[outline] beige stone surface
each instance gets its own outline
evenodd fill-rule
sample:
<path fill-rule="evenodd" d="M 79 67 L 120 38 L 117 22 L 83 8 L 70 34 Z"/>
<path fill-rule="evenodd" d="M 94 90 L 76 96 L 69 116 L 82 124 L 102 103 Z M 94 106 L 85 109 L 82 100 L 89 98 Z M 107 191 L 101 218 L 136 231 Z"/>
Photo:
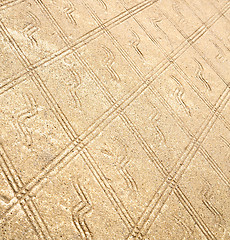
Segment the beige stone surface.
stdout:
<path fill-rule="evenodd" d="M 0 0 L 0 230 L 0 240 L 7 240 L 147 240 L 230 240 L 230 6 L 230 0 Z"/>

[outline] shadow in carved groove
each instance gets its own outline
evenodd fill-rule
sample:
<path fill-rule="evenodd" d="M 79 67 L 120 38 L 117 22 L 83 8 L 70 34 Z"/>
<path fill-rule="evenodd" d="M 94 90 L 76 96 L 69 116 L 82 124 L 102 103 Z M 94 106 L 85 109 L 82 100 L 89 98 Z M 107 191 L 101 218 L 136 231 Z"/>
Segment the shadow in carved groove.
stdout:
<path fill-rule="evenodd" d="M 23 94 L 23 96 L 25 100 L 27 108 L 23 110 L 17 114 L 17 126 L 21 135 L 23 136 L 25 140 L 25 144 L 28 146 L 31 146 L 33 142 L 33 140 L 30 132 L 27 126 L 26 125 L 26 121 L 31 118 L 35 116 L 38 113 L 37 106 L 36 102 L 32 95 L 33 94 Z"/>
<path fill-rule="evenodd" d="M 82 187 L 78 184 L 73 184 L 73 186 L 80 199 L 80 202 L 72 208 L 72 220 L 75 226 L 80 233 L 82 239 L 87 240 L 92 240 L 93 236 L 85 220 L 85 215 L 92 211 L 92 205 L 90 201 Z"/>
<path fill-rule="evenodd" d="M 77 23 L 73 15 L 74 11 L 76 10 L 72 3 L 72 2 L 69 1 L 69 7 L 64 8 L 64 12 L 66 16 L 66 17 L 73 25 L 77 25 Z"/>
<path fill-rule="evenodd" d="M 115 70 L 114 71 L 113 66 L 115 58 L 115 57 L 112 51 L 108 48 L 104 46 L 102 46 L 103 49 L 107 55 L 106 64 L 107 71 L 109 72 L 113 80 L 118 81 L 116 82 L 120 82 L 121 81 L 119 76 Z"/>
<path fill-rule="evenodd" d="M 207 80 L 205 79 L 204 74 L 204 69 L 202 64 L 195 58 L 194 59 L 195 63 L 196 61 L 197 66 L 196 77 L 207 89 L 207 90 L 211 91 L 212 90 Z"/>
<path fill-rule="evenodd" d="M 109 147 L 101 148 L 101 152 L 109 157 L 112 157 L 116 159 L 116 163 L 118 164 L 118 168 L 117 166 L 118 171 L 124 179 L 126 183 L 129 188 L 136 192 L 138 191 L 138 188 L 136 183 L 134 179 L 131 175 L 127 169 L 127 167 L 131 160 L 131 156 L 129 156 L 130 151 L 128 151 L 128 146 L 127 146 L 121 142 L 121 140 L 116 139 L 116 141 L 118 144 L 118 146 L 116 150 L 114 151 L 112 151 Z"/>
<path fill-rule="evenodd" d="M 41 24 L 40 20 L 33 14 L 34 13 L 28 12 L 28 15 L 30 19 L 30 23 L 29 23 L 23 28 L 22 32 L 25 37 L 29 40 L 32 45 L 33 46 L 37 46 L 38 44 L 38 43 L 34 35 L 40 30 L 40 26 Z"/>
<path fill-rule="evenodd" d="M 139 48 L 140 41 L 140 37 L 139 36 L 135 31 L 131 30 L 131 31 L 133 38 L 130 42 L 130 44 L 132 47 L 140 57 L 140 58 L 144 59 L 144 56 L 142 52 Z"/>
<path fill-rule="evenodd" d="M 75 83 L 71 84 L 70 89 L 70 93 L 72 97 L 73 98 L 77 108 L 81 109 L 82 107 L 82 103 L 79 97 L 77 92 L 82 82 L 82 80 L 80 76 L 73 68 L 69 68 L 69 71 L 73 80 L 75 81 L 73 82 Z"/>
<path fill-rule="evenodd" d="M 158 124 L 158 122 L 161 117 L 160 111 L 158 109 L 155 105 L 153 105 L 151 101 L 149 101 L 152 107 L 152 109 L 153 113 L 151 114 L 149 118 L 150 118 L 151 121 L 152 119 L 152 123 L 160 139 L 160 142 L 164 142 L 162 143 L 166 144 L 166 138 L 164 134 L 160 128 Z"/>
<path fill-rule="evenodd" d="M 175 89 L 174 93 L 176 100 L 179 104 L 180 105 L 182 106 L 185 111 L 187 115 L 191 116 L 191 112 L 190 109 L 184 101 L 183 98 L 185 91 L 183 86 L 181 82 L 176 77 L 172 75 L 171 78 L 172 79 L 175 81 L 178 87 Z"/>

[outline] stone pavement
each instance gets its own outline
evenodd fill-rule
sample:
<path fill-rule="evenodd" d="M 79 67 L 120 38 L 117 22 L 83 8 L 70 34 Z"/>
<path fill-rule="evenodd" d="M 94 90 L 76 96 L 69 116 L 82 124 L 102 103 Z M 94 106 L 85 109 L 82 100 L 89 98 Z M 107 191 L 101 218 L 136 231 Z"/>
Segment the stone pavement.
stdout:
<path fill-rule="evenodd" d="M 155 240 L 230 240 L 230 6 L 230 0 L 0 0 L 0 219 L 0 240 L 7 240 Z"/>

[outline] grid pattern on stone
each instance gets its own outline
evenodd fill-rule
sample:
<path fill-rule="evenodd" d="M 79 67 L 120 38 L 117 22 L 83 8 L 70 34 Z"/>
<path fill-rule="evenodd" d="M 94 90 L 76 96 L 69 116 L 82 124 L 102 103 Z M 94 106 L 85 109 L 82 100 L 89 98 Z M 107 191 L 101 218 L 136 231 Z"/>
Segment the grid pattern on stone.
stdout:
<path fill-rule="evenodd" d="M 0 238 L 5 239 L 190 239 L 230 239 L 230 187 L 229 179 L 230 149 L 230 102 L 229 60 L 230 52 L 230 2 L 226 0 L 144 0 L 93 0 L 60 1 L 42 0 L 4 0 L 0 5 L 0 42 L 1 46 L 0 87 L 1 114 L 0 171 Z"/>

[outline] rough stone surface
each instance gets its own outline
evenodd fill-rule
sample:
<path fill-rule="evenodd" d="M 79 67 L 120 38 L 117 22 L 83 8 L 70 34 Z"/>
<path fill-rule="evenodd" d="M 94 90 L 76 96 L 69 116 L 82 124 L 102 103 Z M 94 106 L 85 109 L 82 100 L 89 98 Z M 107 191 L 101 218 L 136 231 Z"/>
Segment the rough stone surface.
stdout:
<path fill-rule="evenodd" d="M 230 240 L 230 47 L 230 0 L 0 0 L 0 230 L 0 240 L 135 240 Z"/>

